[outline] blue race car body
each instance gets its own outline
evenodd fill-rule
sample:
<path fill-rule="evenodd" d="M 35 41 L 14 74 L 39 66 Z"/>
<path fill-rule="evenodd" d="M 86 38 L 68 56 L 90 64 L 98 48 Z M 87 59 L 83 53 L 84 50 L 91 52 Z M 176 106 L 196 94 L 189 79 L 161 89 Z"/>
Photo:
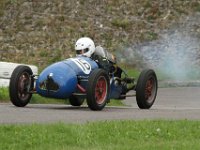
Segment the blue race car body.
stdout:
<path fill-rule="evenodd" d="M 76 57 L 74 58 L 70 58 L 53 64 L 44 69 L 36 81 L 36 92 L 41 95 L 47 97 L 51 97 L 63 99 L 69 98 L 72 94 L 77 93 L 83 92 L 85 90 L 81 91 L 80 90 L 80 86 L 84 89 L 86 89 L 88 78 L 92 71 L 100 67 L 99 66 L 95 61 L 90 58 L 84 57 Z M 111 77 L 110 82 L 110 86 L 111 86 L 109 95 L 109 99 L 112 98 L 116 98 L 120 96 L 122 90 L 121 88 L 123 87 L 116 87 L 113 82 L 114 82 Z"/>

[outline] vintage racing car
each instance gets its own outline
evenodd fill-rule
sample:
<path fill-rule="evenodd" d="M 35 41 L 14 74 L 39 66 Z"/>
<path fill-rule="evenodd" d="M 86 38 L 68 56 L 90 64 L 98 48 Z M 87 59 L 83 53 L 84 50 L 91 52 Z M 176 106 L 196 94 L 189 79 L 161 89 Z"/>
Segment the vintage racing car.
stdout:
<path fill-rule="evenodd" d="M 34 75 L 29 66 L 21 65 L 15 68 L 11 76 L 9 88 L 9 93 L 11 102 L 16 106 L 21 107 L 26 106 L 29 102 L 32 96 L 32 94 L 36 93 L 42 96 L 46 97 L 62 99 L 69 99 L 69 103 L 73 106 L 81 106 L 86 99 L 88 107 L 92 110 L 102 110 L 108 102 L 112 99 L 117 99 L 122 100 L 128 97 L 132 96 L 136 96 L 136 100 L 139 108 L 144 109 L 149 109 L 153 104 L 156 98 L 158 85 L 157 82 L 157 78 L 155 72 L 151 69 L 146 69 L 142 71 L 137 81 L 137 85 L 134 78 L 128 76 L 125 71 L 120 68 L 114 63 L 106 56 L 104 56 L 103 62 L 96 61 L 92 59 L 87 57 L 80 56 L 78 57 L 70 58 L 53 64 L 44 69 L 39 75 Z M 122 75 L 116 75 L 116 69 L 120 69 Z M 131 89 L 133 94 L 127 94 Z"/>

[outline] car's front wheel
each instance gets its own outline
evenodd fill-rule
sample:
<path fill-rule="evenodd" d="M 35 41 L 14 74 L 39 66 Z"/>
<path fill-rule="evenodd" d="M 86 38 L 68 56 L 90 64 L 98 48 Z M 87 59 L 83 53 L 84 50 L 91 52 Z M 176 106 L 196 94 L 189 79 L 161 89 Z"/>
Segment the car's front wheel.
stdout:
<path fill-rule="evenodd" d="M 16 106 L 21 107 L 22 107 L 26 106 L 29 102 L 32 96 L 32 93 L 29 92 L 33 89 L 33 80 L 32 75 L 33 73 L 30 67 L 21 65 L 17 67 L 16 67 L 13 72 L 11 76 L 9 87 L 9 93 L 11 102 Z"/>
<path fill-rule="evenodd" d="M 89 77 L 88 81 L 87 90 L 87 103 L 90 109 L 93 110 L 102 110 L 105 106 L 107 102 L 110 88 L 109 82 L 109 78 L 107 72 L 102 69 L 97 69 L 93 71 Z"/>

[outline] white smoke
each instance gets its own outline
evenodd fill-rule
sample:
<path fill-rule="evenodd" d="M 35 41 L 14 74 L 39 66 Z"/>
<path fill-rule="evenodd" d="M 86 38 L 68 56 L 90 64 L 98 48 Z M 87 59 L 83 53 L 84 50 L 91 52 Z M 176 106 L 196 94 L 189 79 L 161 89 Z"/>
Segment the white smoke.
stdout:
<path fill-rule="evenodd" d="M 126 49 L 123 53 L 121 57 L 125 56 L 126 60 L 124 60 L 130 64 L 136 65 L 139 68 L 145 68 L 147 67 L 155 69 L 167 79 L 178 80 L 185 80 L 200 79 L 200 13 L 195 15 L 186 17 L 182 20 L 176 25 L 170 29 L 163 31 L 159 34 L 159 39 L 154 41 L 141 43 L 140 44 L 136 44 Z"/>

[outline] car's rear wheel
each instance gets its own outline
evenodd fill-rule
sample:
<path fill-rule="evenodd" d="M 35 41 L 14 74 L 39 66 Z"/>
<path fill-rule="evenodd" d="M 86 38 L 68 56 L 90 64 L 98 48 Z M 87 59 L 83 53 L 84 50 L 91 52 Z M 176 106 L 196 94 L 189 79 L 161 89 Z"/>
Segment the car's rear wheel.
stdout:
<path fill-rule="evenodd" d="M 15 68 L 11 76 L 9 87 L 9 93 L 11 102 L 16 106 L 21 107 L 22 107 L 26 106 L 29 102 L 32 96 L 32 93 L 29 92 L 33 89 L 33 80 L 32 75 L 33 73 L 30 67 L 21 65 Z"/>
<path fill-rule="evenodd" d="M 106 72 L 102 69 L 97 69 L 93 71 L 89 77 L 88 81 L 87 90 L 87 103 L 90 109 L 93 110 L 102 110 L 105 106 L 107 102 L 109 93 L 110 86 L 109 83 L 109 78 Z"/>
<path fill-rule="evenodd" d="M 69 103 L 73 106 L 81 106 L 83 104 L 84 100 L 85 99 L 81 99 L 76 97 L 72 95 L 72 96 L 69 97 Z"/>
<path fill-rule="evenodd" d="M 137 103 L 139 108 L 144 109 L 149 109 L 153 104 L 156 98 L 157 94 L 157 90 L 158 86 L 157 79 L 156 75 L 154 71 L 150 69 L 145 69 L 147 70 L 142 71 L 137 82 L 136 89 L 136 97 Z"/>

